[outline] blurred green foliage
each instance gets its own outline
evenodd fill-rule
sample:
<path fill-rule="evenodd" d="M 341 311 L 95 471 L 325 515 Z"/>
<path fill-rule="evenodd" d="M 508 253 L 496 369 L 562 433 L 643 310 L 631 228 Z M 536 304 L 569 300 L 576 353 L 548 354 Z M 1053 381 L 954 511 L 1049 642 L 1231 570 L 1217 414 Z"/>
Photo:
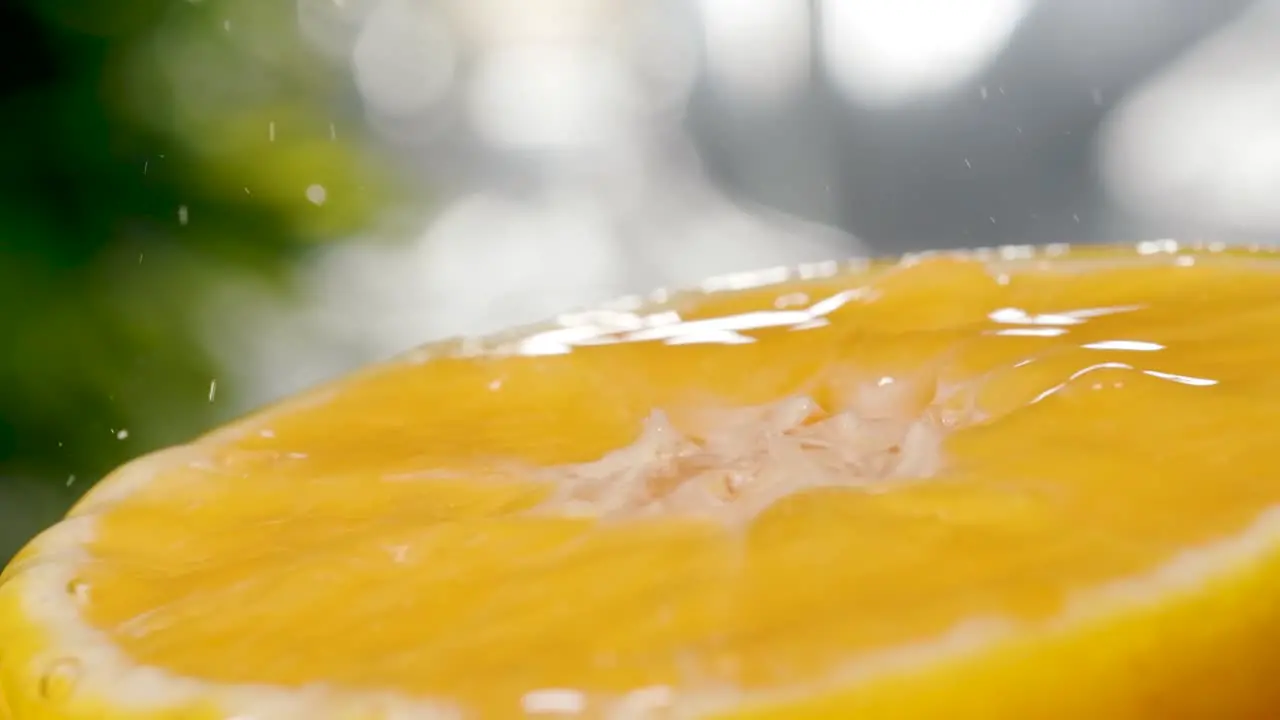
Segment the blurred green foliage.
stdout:
<path fill-rule="evenodd" d="M 207 394 L 218 369 L 194 329 L 203 293 L 229 274 L 249 273 L 284 287 L 289 265 L 311 245 L 363 227 L 386 199 L 386 176 L 360 142 L 355 121 L 341 116 L 346 75 L 302 41 L 290 0 L 4 0 L 0 10 L 0 250 L 0 562 L 37 530 L 55 519 L 91 482 L 128 458 L 191 436 L 219 418 Z M 307 196 L 312 185 L 324 187 L 324 203 Z"/>

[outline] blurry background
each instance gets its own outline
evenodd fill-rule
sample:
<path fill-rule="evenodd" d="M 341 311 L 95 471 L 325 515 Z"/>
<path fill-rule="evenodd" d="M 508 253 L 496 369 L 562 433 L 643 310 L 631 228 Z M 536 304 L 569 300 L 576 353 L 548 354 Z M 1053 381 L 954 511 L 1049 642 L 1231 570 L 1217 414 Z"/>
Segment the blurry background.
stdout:
<path fill-rule="evenodd" d="M 1280 226 L 1280 0 L 483 0 L 4 0 L 0 13 L 0 561 L 50 521 L 113 465 L 344 370 L 445 335 L 493 330 L 632 291 L 689 283 L 709 274 L 848 255 L 1006 243 L 1087 242 L 1173 236 L 1266 242 Z"/>

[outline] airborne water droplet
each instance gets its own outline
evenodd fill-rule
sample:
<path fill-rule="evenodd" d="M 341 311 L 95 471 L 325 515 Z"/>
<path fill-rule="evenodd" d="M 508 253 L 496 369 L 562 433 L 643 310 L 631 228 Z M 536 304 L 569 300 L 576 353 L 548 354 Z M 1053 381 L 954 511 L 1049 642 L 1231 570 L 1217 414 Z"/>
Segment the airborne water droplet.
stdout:
<path fill-rule="evenodd" d="M 306 198 L 312 203 L 317 206 L 321 206 L 326 202 L 327 196 L 327 190 L 323 185 L 317 184 L 311 184 L 306 190 Z"/>
<path fill-rule="evenodd" d="M 40 678 L 39 685 L 39 694 L 45 700 L 52 702 L 60 702 L 68 698 L 75 690 L 81 676 L 82 670 L 81 662 L 73 658 L 62 658 L 53 662 Z"/>

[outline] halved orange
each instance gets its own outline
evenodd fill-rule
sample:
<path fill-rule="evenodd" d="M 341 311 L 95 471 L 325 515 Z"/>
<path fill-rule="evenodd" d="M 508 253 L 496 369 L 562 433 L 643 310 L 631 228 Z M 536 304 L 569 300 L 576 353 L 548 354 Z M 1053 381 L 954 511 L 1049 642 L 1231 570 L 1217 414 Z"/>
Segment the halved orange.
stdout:
<path fill-rule="evenodd" d="M 1014 248 L 866 264 L 824 265 L 718 279 L 699 291 L 656 296 L 485 340 L 438 344 L 308 393 L 195 441 L 130 463 L 102 482 L 69 516 L 15 559 L 0 583 L 0 718 L 7 720 L 582 718 L 749 718 L 1217 720 L 1280 718 L 1280 254 L 1160 242 L 1118 249 Z"/>

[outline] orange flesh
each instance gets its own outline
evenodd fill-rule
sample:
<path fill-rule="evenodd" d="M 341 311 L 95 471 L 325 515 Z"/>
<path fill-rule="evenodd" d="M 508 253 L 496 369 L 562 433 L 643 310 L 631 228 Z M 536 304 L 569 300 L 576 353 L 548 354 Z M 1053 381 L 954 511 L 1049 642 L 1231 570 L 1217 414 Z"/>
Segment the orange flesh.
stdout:
<path fill-rule="evenodd" d="M 671 309 L 711 341 L 657 339 L 573 347 L 567 354 L 397 361 L 226 430 L 133 496 L 104 510 L 81 582 L 89 589 L 83 612 L 136 662 L 211 681 L 304 687 L 315 682 L 440 698 L 490 717 L 527 712 L 530 692 L 560 688 L 580 690 L 589 708 L 643 688 L 665 687 L 672 697 L 721 689 L 733 695 L 802 687 L 811 698 L 840 688 L 821 685 L 861 658 L 935 638 L 973 620 L 1042 621 L 1059 615 L 1078 592 L 1150 571 L 1183 550 L 1239 534 L 1280 497 L 1275 424 L 1280 415 L 1280 276 L 1258 260 L 1203 254 L 1183 265 L 1167 255 L 1091 265 L 942 259 L 737 292 L 677 298 Z M 861 418 L 887 408 L 897 421 L 939 418 L 939 464 L 925 472 L 833 470 L 752 505 L 729 493 L 680 513 L 651 501 L 700 472 L 686 462 L 639 479 L 667 485 L 593 518 L 592 492 L 570 512 L 562 495 L 572 473 L 635 442 L 655 409 L 690 437 L 729 426 L 727 412 L 801 397 L 818 404 L 802 427 L 857 407 Z M 708 335 L 693 320 L 801 310 L 838 295 L 823 320 Z M 1235 652 L 1234 666 L 1280 670 L 1269 648 L 1205 643 L 1205 652 Z M 1237 690 L 1238 717 L 1263 717 L 1274 698 L 1261 684 Z M 1183 717 L 1152 704 L 1115 717 Z M 763 437 L 760 424 L 735 431 L 743 447 Z M 1280 628 L 1280 610 L 1259 636 Z M 1171 662 L 1171 674 L 1201 671 Z M 846 716 L 826 705 L 816 716 Z"/>

